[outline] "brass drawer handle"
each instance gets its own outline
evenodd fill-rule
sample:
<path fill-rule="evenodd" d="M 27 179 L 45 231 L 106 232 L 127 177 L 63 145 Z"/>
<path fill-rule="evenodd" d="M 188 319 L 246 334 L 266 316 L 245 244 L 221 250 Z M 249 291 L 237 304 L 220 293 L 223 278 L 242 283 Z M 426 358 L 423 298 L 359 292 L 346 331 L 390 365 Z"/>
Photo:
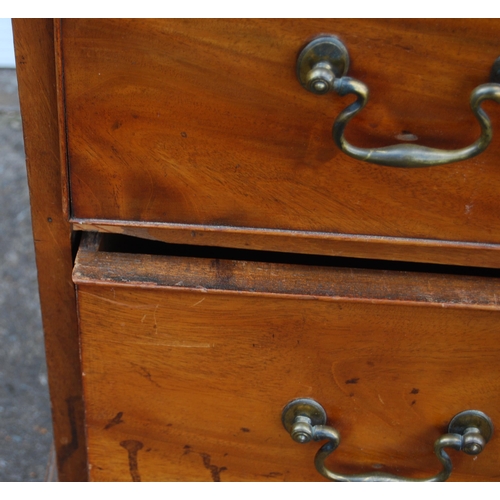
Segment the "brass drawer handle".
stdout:
<path fill-rule="evenodd" d="M 441 165 L 466 160 L 483 152 L 491 142 L 493 133 L 490 119 L 480 106 L 484 100 L 493 100 L 500 104 L 500 57 L 494 62 L 491 74 L 492 83 L 480 85 L 473 90 L 470 97 L 471 108 L 481 127 L 481 136 L 471 145 L 457 150 L 445 150 L 410 144 L 402 144 L 370 149 L 353 146 L 344 137 L 344 131 L 347 124 L 367 103 L 369 95 L 368 87 L 362 82 L 346 76 L 349 64 L 349 56 L 346 48 L 340 40 L 330 34 L 315 39 L 305 46 L 299 55 L 297 62 L 297 76 L 303 87 L 316 94 L 324 94 L 333 91 L 342 96 L 353 94 L 358 98 L 340 113 L 333 126 L 333 138 L 337 146 L 346 154 L 359 160 L 380 165 L 405 168 L 411 168 Z"/>
<path fill-rule="evenodd" d="M 489 417 L 477 410 L 470 410 L 459 413 L 449 423 L 448 432 L 437 439 L 434 445 L 434 451 L 443 468 L 437 475 L 424 479 L 414 479 L 381 472 L 377 472 L 354 474 L 339 474 L 328 469 L 325 465 L 325 460 L 340 444 L 340 434 L 335 428 L 326 425 L 327 416 L 325 411 L 320 404 L 310 398 L 299 398 L 288 403 L 282 411 L 282 421 L 284 426 L 294 440 L 299 443 L 307 443 L 313 441 L 329 440 L 317 452 L 315 458 L 315 464 L 317 471 L 329 480 L 347 482 L 433 482 L 446 481 L 452 472 L 452 461 L 444 449 L 448 447 L 473 455 L 481 453 L 493 432 L 493 426 Z"/>

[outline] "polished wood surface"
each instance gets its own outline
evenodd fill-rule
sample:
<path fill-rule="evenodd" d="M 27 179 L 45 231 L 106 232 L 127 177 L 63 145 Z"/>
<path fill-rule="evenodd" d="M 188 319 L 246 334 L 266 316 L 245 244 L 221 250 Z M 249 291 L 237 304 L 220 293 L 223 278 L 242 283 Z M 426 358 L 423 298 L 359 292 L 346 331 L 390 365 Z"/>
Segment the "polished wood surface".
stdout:
<path fill-rule="evenodd" d="M 480 132 L 468 104 L 471 89 L 489 79 L 490 66 L 498 56 L 499 20 L 274 20 L 91 20 L 63 20 L 61 26 L 61 69 L 64 79 L 64 93 L 60 98 L 65 110 L 72 209 L 73 218 L 175 223 L 230 228 L 252 228 L 481 243 L 500 244 L 500 217 L 497 207 L 500 190 L 499 143 L 497 139 L 484 154 L 466 162 L 439 167 L 408 170 L 376 166 L 351 159 L 338 151 L 331 138 L 332 121 L 349 102 L 335 95 L 316 97 L 302 89 L 295 76 L 295 60 L 303 44 L 319 33 L 334 33 L 344 41 L 352 58 L 349 74 L 370 86 L 371 102 L 347 129 L 347 138 L 357 146 L 374 147 L 396 143 L 404 136 L 414 135 L 418 144 L 449 149 L 471 144 Z M 484 106 L 492 118 L 494 131 L 500 128 L 499 106 L 488 102 Z M 440 260 L 446 263 L 447 251 L 442 249 Z"/>
<path fill-rule="evenodd" d="M 342 444 L 328 462 L 330 467 L 347 473 L 382 470 L 414 477 L 432 476 L 440 469 L 433 452 L 433 442 L 446 431 L 449 420 L 463 409 L 478 409 L 488 414 L 495 424 L 500 418 L 500 408 L 494 395 L 500 390 L 498 323 L 500 308 L 496 298 L 497 280 L 439 276 L 276 264 L 88 251 L 81 251 L 73 272 L 78 291 L 91 480 L 112 481 L 185 480 L 214 481 L 245 480 L 321 481 L 312 460 L 320 444 L 299 445 L 293 442 L 280 423 L 282 406 L 296 397 L 312 397 L 322 404 L 342 437 Z M 477 459 L 451 450 L 454 469 L 451 480 L 500 480 L 500 442 L 494 437 Z"/>
<path fill-rule="evenodd" d="M 52 410 L 55 451 L 57 456 L 59 481 L 86 481 L 87 475 L 81 376 L 75 294 L 71 279 L 73 261 L 72 248 L 72 231 L 62 207 L 61 179 L 56 88 L 54 83 L 55 73 L 53 24 L 51 20 L 37 19 L 14 19 L 13 26 L 16 54 L 16 61 L 25 145 L 28 179 L 30 188 L 31 210 L 45 342 Z"/>

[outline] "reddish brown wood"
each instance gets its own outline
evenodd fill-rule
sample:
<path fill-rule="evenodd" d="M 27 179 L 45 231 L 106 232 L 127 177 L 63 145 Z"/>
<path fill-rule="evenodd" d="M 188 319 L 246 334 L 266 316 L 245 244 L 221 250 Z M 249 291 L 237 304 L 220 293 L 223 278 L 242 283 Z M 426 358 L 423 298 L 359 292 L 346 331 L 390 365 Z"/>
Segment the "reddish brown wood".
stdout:
<path fill-rule="evenodd" d="M 411 278 L 402 274 L 243 262 L 128 255 L 81 252 L 73 275 L 78 287 L 90 470 L 92 480 L 135 481 L 197 480 L 202 481 L 313 481 L 321 480 L 312 462 L 320 443 L 300 445 L 293 442 L 280 423 L 282 406 L 296 397 L 313 397 L 325 407 L 332 423 L 341 433 L 342 444 L 329 461 L 330 468 L 347 473 L 381 470 L 416 478 L 434 475 L 439 469 L 432 447 L 456 412 L 473 408 L 486 412 L 496 424 L 500 418 L 500 406 L 495 395 L 500 389 L 498 326 L 500 307 L 496 302 L 497 280 L 481 280 L 413 274 Z M 500 480 L 500 441 L 495 436 L 478 459 L 451 451 L 454 468 L 451 480 Z"/>
<path fill-rule="evenodd" d="M 72 259 L 71 222 L 75 228 L 120 233 L 176 243 L 493 267 L 499 268 L 500 239 L 498 141 L 483 155 L 460 165 L 406 171 L 360 164 L 337 153 L 329 133 L 334 119 L 347 102 L 333 96 L 318 98 L 303 91 L 293 75 L 297 52 L 312 34 L 332 31 L 345 41 L 352 56 L 352 74 L 369 84 L 373 101 L 348 131 L 348 139 L 360 146 L 386 145 L 405 130 L 417 135 L 425 145 L 452 148 L 472 142 L 478 132 L 467 103 L 471 88 L 485 81 L 497 51 L 498 20 L 74 20 L 61 21 L 27 20 L 14 22 L 21 97 L 59 471 L 61 480 L 86 480 L 86 445 L 92 480 L 318 480 L 312 461 L 317 445 L 297 446 L 283 431 L 279 419 L 282 406 L 296 396 L 312 396 L 323 404 L 344 438 L 330 465 L 346 472 L 380 469 L 416 477 L 434 474 L 438 466 L 431 447 L 455 412 L 475 407 L 499 422 L 498 279 L 489 278 L 173 257 L 100 251 L 98 236 L 84 240 L 74 271 L 81 322 L 83 369 L 79 363 L 75 292 L 71 283 Z M 476 460 L 454 453 L 454 480 L 500 480 L 500 449 L 496 437 Z M 83 432 L 82 373 L 85 384 L 87 441 Z M 500 125 L 497 108 L 487 105 L 496 131 Z"/>
<path fill-rule="evenodd" d="M 449 149 L 472 143 L 480 132 L 468 104 L 471 89 L 488 80 L 492 63 L 498 56 L 499 20 L 348 20 L 344 19 L 240 20 L 74 20 L 63 20 L 61 35 L 66 114 L 73 218 L 188 224 L 200 226 L 271 229 L 306 232 L 425 239 L 500 245 L 499 168 L 500 143 L 497 139 L 485 153 L 467 162 L 440 167 L 407 170 L 370 165 L 348 158 L 337 150 L 331 138 L 331 124 L 350 99 L 333 95 L 318 97 L 303 90 L 295 76 L 295 61 L 300 48 L 317 33 L 338 34 L 350 51 L 352 66 L 349 74 L 364 81 L 371 89 L 371 102 L 347 129 L 347 138 L 358 146 L 382 146 L 397 142 L 397 137 L 412 132 L 421 144 Z M 488 102 L 485 107 L 492 118 L 494 131 L 500 129 L 499 106 Z M 449 252 L 443 246 L 439 260 L 445 263 Z"/>
<path fill-rule="evenodd" d="M 82 391 L 74 288 L 71 281 L 72 263 L 72 234 L 71 227 L 62 211 L 59 135 L 55 81 L 54 45 L 52 21 L 39 19 L 20 19 L 13 22 L 16 53 L 16 60 L 31 201 L 31 208 L 45 340 L 54 429 L 54 438 L 60 481 L 83 481 L 87 478 L 85 437 L 84 433 Z"/>

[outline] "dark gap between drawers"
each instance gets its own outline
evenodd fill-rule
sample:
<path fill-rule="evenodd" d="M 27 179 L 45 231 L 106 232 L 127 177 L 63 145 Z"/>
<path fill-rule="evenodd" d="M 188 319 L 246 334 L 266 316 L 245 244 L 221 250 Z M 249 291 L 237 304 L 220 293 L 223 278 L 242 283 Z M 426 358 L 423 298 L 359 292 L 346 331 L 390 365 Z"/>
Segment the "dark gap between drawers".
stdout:
<path fill-rule="evenodd" d="M 280 264 L 289 264 L 305 266 L 346 268 L 440 274 L 449 275 L 476 276 L 496 278 L 500 278 L 500 269 L 479 268 L 475 267 L 407 262 L 317 255 L 238 249 L 219 247 L 172 244 L 129 236 L 102 232 L 98 249 L 101 252 L 185 257 L 271 263 Z"/>

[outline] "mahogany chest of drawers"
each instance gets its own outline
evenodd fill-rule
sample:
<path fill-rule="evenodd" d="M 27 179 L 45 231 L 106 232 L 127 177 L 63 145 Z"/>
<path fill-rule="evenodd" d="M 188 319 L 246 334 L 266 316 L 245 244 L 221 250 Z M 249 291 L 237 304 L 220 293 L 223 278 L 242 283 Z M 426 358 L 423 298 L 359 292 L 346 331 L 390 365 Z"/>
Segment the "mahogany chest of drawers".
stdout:
<path fill-rule="evenodd" d="M 500 419 L 499 391 L 500 255 L 500 142 L 490 137 L 500 127 L 499 24 L 497 20 L 70 20 L 15 20 L 14 29 L 59 472 L 61 480 L 134 481 L 394 480 L 398 478 L 491 481 L 500 479 L 500 446 L 492 428 Z"/>

